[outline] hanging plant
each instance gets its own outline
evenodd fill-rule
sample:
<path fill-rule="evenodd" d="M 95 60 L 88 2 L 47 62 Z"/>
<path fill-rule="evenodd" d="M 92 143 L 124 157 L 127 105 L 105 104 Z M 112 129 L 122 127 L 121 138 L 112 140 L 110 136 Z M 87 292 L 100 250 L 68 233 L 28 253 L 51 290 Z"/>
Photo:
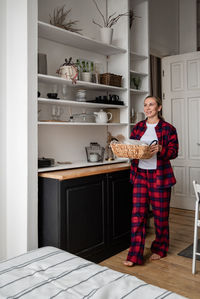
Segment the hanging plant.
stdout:
<path fill-rule="evenodd" d="M 53 16 L 49 15 L 50 19 L 50 24 L 64 29 L 73 32 L 80 33 L 79 31 L 83 30 L 81 29 L 75 28 L 74 25 L 77 25 L 78 21 L 79 20 L 75 20 L 73 21 L 69 19 L 68 21 L 66 20 L 69 16 L 69 14 L 71 11 L 71 9 L 67 10 L 65 9 L 65 5 L 62 6 L 62 7 L 54 9 L 53 14 Z"/>

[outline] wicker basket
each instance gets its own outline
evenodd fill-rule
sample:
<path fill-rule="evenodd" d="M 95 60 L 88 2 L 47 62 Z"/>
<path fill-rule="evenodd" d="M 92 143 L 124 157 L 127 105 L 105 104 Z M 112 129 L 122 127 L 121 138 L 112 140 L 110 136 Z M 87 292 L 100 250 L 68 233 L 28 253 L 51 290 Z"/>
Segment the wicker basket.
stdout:
<path fill-rule="evenodd" d="M 113 152 L 117 157 L 121 158 L 140 159 L 147 159 L 151 158 L 151 154 L 148 145 L 136 145 L 128 144 L 116 143 L 112 143 L 110 144 Z"/>
<path fill-rule="evenodd" d="M 100 83 L 102 84 L 114 86 L 121 87 L 122 85 L 122 76 L 113 74 L 111 73 L 103 73 L 105 74 L 100 74 Z"/>

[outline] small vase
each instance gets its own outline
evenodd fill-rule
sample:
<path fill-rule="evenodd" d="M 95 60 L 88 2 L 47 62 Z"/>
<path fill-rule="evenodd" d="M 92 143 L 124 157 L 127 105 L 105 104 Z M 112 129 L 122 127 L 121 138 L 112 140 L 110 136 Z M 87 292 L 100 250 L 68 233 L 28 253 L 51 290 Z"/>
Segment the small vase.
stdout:
<path fill-rule="evenodd" d="M 100 29 L 100 32 L 101 40 L 103 43 L 110 44 L 112 43 L 113 29 L 113 28 L 108 27 L 104 27 Z"/>

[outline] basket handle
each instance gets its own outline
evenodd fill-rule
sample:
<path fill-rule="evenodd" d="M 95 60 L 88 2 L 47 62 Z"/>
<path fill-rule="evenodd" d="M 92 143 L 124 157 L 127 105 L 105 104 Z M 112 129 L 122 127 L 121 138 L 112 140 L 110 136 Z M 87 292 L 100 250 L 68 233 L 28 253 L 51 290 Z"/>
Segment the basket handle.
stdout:
<path fill-rule="evenodd" d="M 158 143 L 158 141 L 157 140 L 153 140 L 149 145 L 149 146 L 153 145 L 157 145 Z"/>
<path fill-rule="evenodd" d="M 114 137 L 112 138 L 110 143 L 116 143 L 120 141 L 116 138 Z"/>

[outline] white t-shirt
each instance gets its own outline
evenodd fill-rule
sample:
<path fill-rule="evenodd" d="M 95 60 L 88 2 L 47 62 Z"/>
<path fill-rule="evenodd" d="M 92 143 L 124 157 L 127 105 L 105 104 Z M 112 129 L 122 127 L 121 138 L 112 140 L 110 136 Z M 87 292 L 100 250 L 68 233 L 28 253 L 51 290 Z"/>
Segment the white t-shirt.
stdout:
<path fill-rule="evenodd" d="M 155 128 L 157 124 L 148 124 L 146 121 L 147 128 L 144 134 L 141 138 L 140 140 L 145 142 L 145 143 L 149 144 L 154 140 L 158 140 L 156 133 Z M 142 169 L 156 169 L 157 167 L 157 155 L 155 154 L 154 156 L 149 159 L 143 159 L 139 160 L 139 162 L 138 167 Z"/>

